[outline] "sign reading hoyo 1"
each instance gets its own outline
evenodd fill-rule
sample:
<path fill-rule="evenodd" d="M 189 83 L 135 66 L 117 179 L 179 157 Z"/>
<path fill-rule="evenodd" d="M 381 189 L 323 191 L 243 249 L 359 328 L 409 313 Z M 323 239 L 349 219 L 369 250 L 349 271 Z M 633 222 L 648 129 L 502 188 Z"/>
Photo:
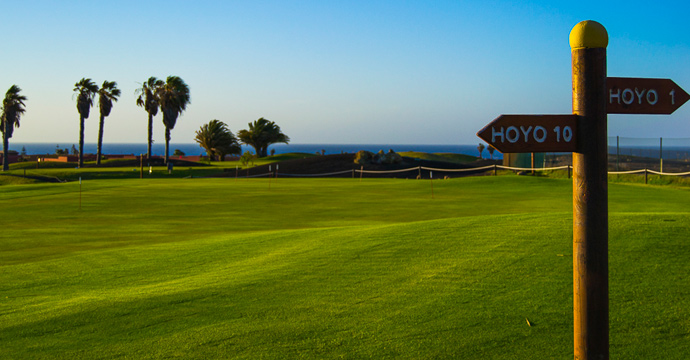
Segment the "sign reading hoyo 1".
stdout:
<path fill-rule="evenodd" d="M 478 136 L 498 150 L 503 153 L 534 152 L 570 152 L 575 151 L 577 142 L 576 133 L 577 117 L 573 115 L 501 115 L 479 132 Z"/>
<path fill-rule="evenodd" d="M 607 113 L 612 114 L 671 114 L 677 109 L 690 99 L 689 95 L 673 81 L 669 79 L 635 78 L 629 78 L 607 77 L 607 87 L 608 93 L 607 100 Z"/>

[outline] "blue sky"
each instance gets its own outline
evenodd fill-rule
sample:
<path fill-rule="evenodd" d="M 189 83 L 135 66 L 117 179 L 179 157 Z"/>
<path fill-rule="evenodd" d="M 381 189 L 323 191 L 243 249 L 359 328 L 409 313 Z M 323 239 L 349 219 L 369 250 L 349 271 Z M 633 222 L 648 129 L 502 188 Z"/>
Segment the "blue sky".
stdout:
<path fill-rule="evenodd" d="M 500 114 L 571 114 L 571 72 L 569 32 L 579 21 L 591 19 L 601 22 L 609 31 L 608 76 L 669 78 L 690 91 L 690 37 L 687 2 L 611 1 L 255 1 L 28 1 L 0 3 L 0 29 L 4 35 L 0 69 L 0 92 L 17 83 L 28 98 L 27 110 L 12 142 L 77 143 L 79 119 L 72 90 L 75 82 L 86 76 L 101 84 L 104 80 L 117 81 L 123 95 L 106 120 L 104 142 L 145 143 L 147 114 L 135 104 L 134 90 L 150 76 L 180 75 L 190 86 L 192 101 L 172 132 L 172 143 L 192 143 L 196 129 L 214 118 L 226 122 L 234 133 L 261 116 L 277 122 L 294 143 L 471 144 L 480 142 L 475 133 Z M 690 104 L 669 116 L 609 115 L 609 136 L 690 138 Z M 86 122 L 86 142 L 97 142 L 98 107 Z M 160 114 L 154 121 L 156 143 L 165 142 Z"/>

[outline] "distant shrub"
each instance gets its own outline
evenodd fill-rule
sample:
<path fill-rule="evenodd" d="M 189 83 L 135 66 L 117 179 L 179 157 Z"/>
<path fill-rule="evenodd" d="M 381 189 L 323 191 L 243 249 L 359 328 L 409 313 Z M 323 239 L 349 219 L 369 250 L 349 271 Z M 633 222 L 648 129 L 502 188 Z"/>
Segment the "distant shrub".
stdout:
<path fill-rule="evenodd" d="M 246 151 L 240 158 L 240 162 L 246 167 L 249 163 L 254 164 L 255 155 L 251 152 L 250 151 Z"/>
<path fill-rule="evenodd" d="M 382 150 L 375 154 L 368 151 L 362 150 L 356 153 L 354 162 L 361 165 L 370 164 L 396 164 L 402 162 L 402 157 L 398 154 L 391 150 L 387 153 Z"/>
<path fill-rule="evenodd" d="M 371 164 L 374 157 L 374 154 L 371 152 L 363 150 L 359 150 L 356 154 L 354 161 L 355 164 L 363 165 L 366 164 Z"/>

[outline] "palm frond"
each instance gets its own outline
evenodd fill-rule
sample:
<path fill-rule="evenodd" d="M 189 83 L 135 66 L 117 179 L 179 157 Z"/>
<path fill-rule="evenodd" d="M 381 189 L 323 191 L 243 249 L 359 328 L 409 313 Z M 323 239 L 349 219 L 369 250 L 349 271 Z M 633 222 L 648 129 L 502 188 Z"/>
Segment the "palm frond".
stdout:
<path fill-rule="evenodd" d="M 99 104 L 101 116 L 109 116 L 113 106 L 113 102 L 116 102 L 121 93 L 120 89 L 117 88 L 117 83 L 113 81 L 109 81 L 105 80 L 98 91 L 99 99 Z"/>
<path fill-rule="evenodd" d="M 97 85 L 89 78 L 83 78 L 75 84 L 74 91 L 77 97 L 77 107 L 78 111 L 83 118 L 88 118 L 89 114 L 90 107 L 92 107 L 94 98 L 99 89 Z"/>
<path fill-rule="evenodd" d="M 2 114 L 0 114 L 0 129 L 7 138 L 11 138 L 13 133 L 14 128 L 18 128 L 20 125 L 20 118 L 25 112 L 25 101 L 28 100 L 26 96 L 20 94 L 21 88 L 16 85 L 12 85 L 8 90 L 2 102 Z"/>
<path fill-rule="evenodd" d="M 109 81 L 105 80 L 97 94 L 107 97 L 111 100 L 116 102 L 121 94 L 121 90 L 117 87 L 117 83 L 114 81 Z"/>
<path fill-rule="evenodd" d="M 163 121 L 167 129 L 174 128 L 178 116 L 185 110 L 190 101 L 189 87 L 179 76 L 168 76 L 165 83 L 161 86 L 157 88 L 156 94 L 158 99 L 158 103 L 163 114 Z"/>
<path fill-rule="evenodd" d="M 165 84 L 162 80 L 156 79 L 158 78 L 152 76 L 142 83 L 140 88 L 136 89 L 135 95 L 138 95 L 136 102 L 137 106 L 143 107 L 147 112 L 153 116 L 157 114 L 159 106 L 158 97 L 158 89 Z"/>

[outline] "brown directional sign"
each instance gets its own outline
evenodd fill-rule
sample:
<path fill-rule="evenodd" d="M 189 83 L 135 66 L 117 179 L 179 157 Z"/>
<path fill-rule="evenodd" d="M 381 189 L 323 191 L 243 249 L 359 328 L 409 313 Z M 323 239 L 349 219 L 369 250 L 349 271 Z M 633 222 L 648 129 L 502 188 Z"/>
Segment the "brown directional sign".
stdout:
<path fill-rule="evenodd" d="M 607 85 L 607 113 L 612 114 L 671 114 L 690 99 L 690 95 L 687 93 L 670 79 L 640 78 L 629 78 L 609 77 L 606 79 Z"/>
<path fill-rule="evenodd" d="M 501 115 L 476 134 L 502 153 L 554 152 L 577 152 L 577 115 Z"/>

